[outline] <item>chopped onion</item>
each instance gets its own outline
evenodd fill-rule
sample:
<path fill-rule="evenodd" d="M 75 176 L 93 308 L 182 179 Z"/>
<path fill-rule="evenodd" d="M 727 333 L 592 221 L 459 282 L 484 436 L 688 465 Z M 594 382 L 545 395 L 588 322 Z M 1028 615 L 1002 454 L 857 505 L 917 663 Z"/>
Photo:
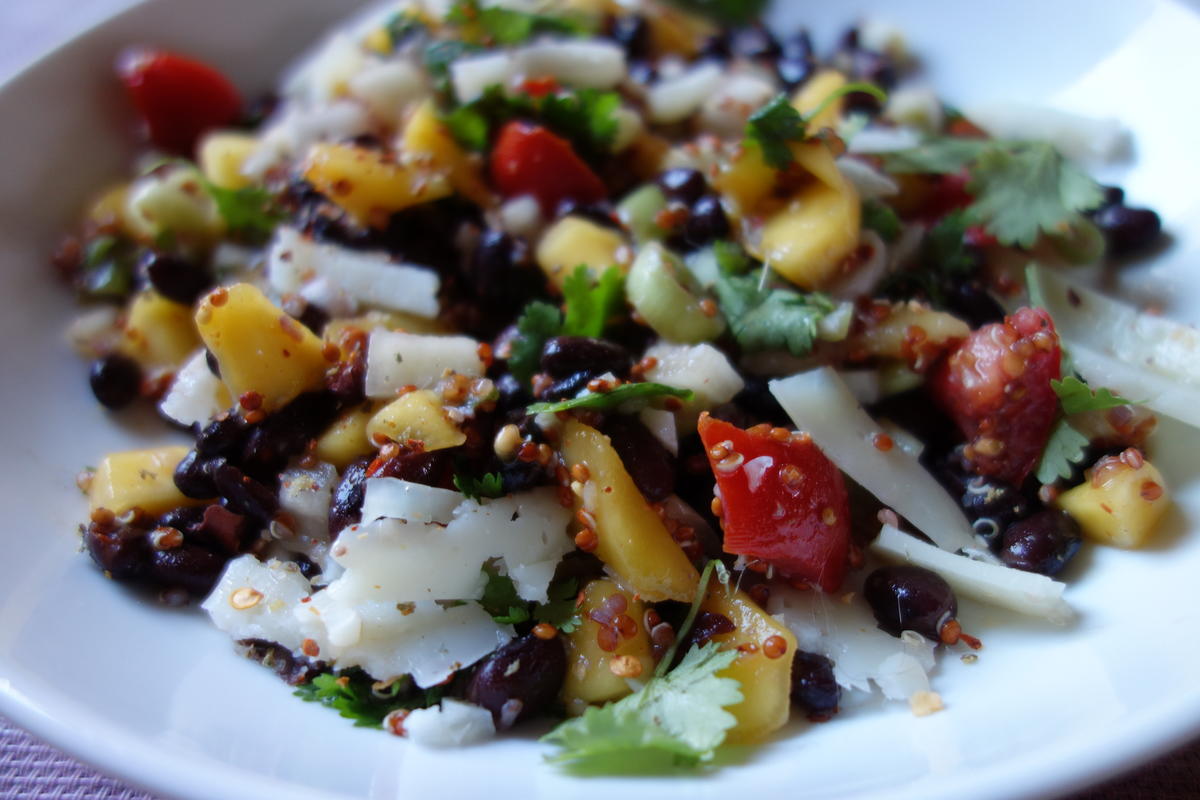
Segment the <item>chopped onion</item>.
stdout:
<path fill-rule="evenodd" d="M 363 304 L 411 313 L 428 318 L 436 317 L 439 309 L 437 298 L 440 283 L 435 271 L 421 266 L 394 263 L 384 254 L 365 253 L 330 244 L 317 244 L 293 228 L 281 227 L 277 232 L 268 257 L 268 276 L 272 289 L 282 294 L 296 292 L 315 279 L 322 279 L 345 292 L 348 296 Z"/>
<path fill-rule="evenodd" d="M 457 59 L 450 66 L 450 73 L 456 96 L 461 103 L 467 103 L 479 99 L 486 89 L 494 85 L 505 86 L 518 69 L 512 53 L 501 51 Z"/>
<path fill-rule="evenodd" d="M 647 349 L 645 356 L 655 359 L 655 366 L 645 371 L 647 380 L 681 388 L 691 389 L 695 394 L 693 401 L 688 404 L 689 408 L 710 408 L 728 401 L 744 388 L 744 382 L 723 353 L 710 344 L 685 345 L 661 342 Z"/>
<path fill-rule="evenodd" d="M 403 721 L 406 738 L 418 744 L 429 747 L 452 747 L 477 743 L 491 738 L 496 734 L 492 713 L 477 705 L 452 698 L 444 698 L 439 706 L 413 710 Z"/>
<path fill-rule="evenodd" d="M 718 64 L 706 61 L 696 65 L 677 77 L 661 80 L 648 89 L 646 99 L 650 120 L 656 123 L 668 124 L 682 121 L 695 113 L 716 89 L 722 78 L 722 69 Z"/>
<path fill-rule="evenodd" d="M 837 159 L 836 163 L 841 173 L 855 188 L 863 199 L 875 199 L 892 196 L 898 194 L 899 190 L 898 184 L 892 178 L 863 161 L 853 157 L 844 156 Z"/>
<path fill-rule="evenodd" d="M 888 506 L 909 520 L 941 547 L 952 552 L 977 547 L 978 543 L 960 507 L 914 457 L 898 448 L 881 450 L 873 443 L 882 430 L 862 409 L 843 380 L 828 366 L 783 379 L 772 380 L 769 385 L 773 394 L 798 427 L 808 432 L 825 453 L 837 466 Z"/>
<path fill-rule="evenodd" d="M 1133 307 L 1079 286 L 1074 286 L 1050 270 L 1038 267 L 1030 272 L 1035 290 L 1039 290 L 1077 369 L 1092 384 L 1109 388 L 1133 400 L 1195 427 L 1200 427 L 1200 330 L 1162 317 L 1139 312 Z"/>
<path fill-rule="evenodd" d="M 606 89 L 615 87 L 625 79 L 627 72 L 624 50 L 612 41 L 597 39 L 542 39 L 516 51 L 519 73 L 531 76 L 548 76 L 565 85 L 583 88 Z"/>
<path fill-rule="evenodd" d="M 461 375 L 481 376 L 485 369 L 478 353 L 478 343 L 468 336 L 445 336 L 423 335 L 377 329 L 370 334 L 368 349 L 365 391 L 370 398 L 394 398 L 398 390 L 405 386 L 430 388 L 449 370 Z"/>
<path fill-rule="evenodd" d="M 639 413 L 639 419 L 642 423 L 664 446 L 673 455 L 678 455 L 678 438 L 676 420 L 674 414 L 668 410 L 645 407 Z"/>
<path fill-rule="evenodd" d="M 1055 624 L 1066 624 L 1074 618 L 1074 612 L 1062 597 L 1065 585 L 1046 576 L 1014 569 L 998 564 L 990 564 L 950 553 L 928 544 L 889 525 L 883 525 L 879 536 L 871 545 L 872 552 L 891 559 L 905 561 L 934 571 L 947 581 L 955 591 L 986 603 L 1030 615 L 1042 617 Z"/>

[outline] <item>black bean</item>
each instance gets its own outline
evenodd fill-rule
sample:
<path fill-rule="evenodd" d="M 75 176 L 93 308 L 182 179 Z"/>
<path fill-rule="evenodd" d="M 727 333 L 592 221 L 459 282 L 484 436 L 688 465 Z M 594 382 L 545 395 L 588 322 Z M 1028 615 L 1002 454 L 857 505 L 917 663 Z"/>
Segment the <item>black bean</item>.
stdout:
<path fill-rule="evenodd" d="M 718 196 L 713 194 L 706 194 L 699 198 L 693 206 L 684 227 L 684 237 L 687 243 L 695 247 L 700 247 L 718 239 L 728 236 L 730 229 L 728 218 Z"/>
<path fill-rule="evenodd" d="M 727 617 L 716 612 L 701 611 L 696 617 L 690 630 L 687 635 L 688 646 L 701 647 L 715 636 L 735 631 L 737 626 Z M 681 647 L 681 651 L 685 649 Z"/>
<path fill-rule="evenodd" d="M 656 182 L 668 198 L 678 200 L 690 206 L 697 202 L 708 189 L 708 183 L 704 176 L 699 170 L 683 167 L 676 167 L 662 173 L 656 178 Z"/>
<path fill-rule="evenodd" d="M 587 371 L 595 376 L 609 372 L 620 378 L 627 377 L 633 364 L 632 356 L 624 347 L 603 339 L 573 336 L 559 336 L 547 340 L 541 354 L 541 368 L 553 378 L 564 378 L 580 371 Z"/>
<path fill-rule="evenodd" d="M 807 81 L 816 72 L 816 65 L 809 59 L 781 58 L 776 64 L 776 71 L 782 83 L 790 89 L 796 88 Z"/>
<path fill-rule="evenodd" d="M 1067 513 L 1048 509 L 1023 520 L 1013 523 L 1004 532 L 999 554 L 1006 565 L 1026 571 L 1052 576 L 1060 572 L 1080 548 L 1082 541 L 1078 524 Z"/>
<path fill-rule="evenodd" d="M 461 454 L 452 449 L 441 449 L 432 451 L 413 450 L 402 448 L 399 454 L 383 462 L 376 474 L 380 477 L 392 477 L 434 487 L 451 488 L 455 465 L 455 461 Z"/>
<path fill-rule="evenodd" d="M 634 483 L 649 502 L 656 502 L 663 500 L 674 492 L 676 479 L 676 467 L 675 458 L 657 438 L 636 418 L 623 414 L 613 414 L 607 419 L 602 428 L 603 432 L 610 437 L 613 446 Z"/>
<path fill-rule="evenodd" d="M 84 545 L 97 565 L 117 580 L 134 580 L 144 574 L 150 557 L 150 548 L 145 531 L 124 526 L 102 525 L 91 522 L 83 531 Z"/>
<path fill-rule="evenodd" d="M 206 348 L 205 351 L 205 358 L 206 364 L 211 374 L 219 378 L 221 377 L 220 366 L 215 355 L 211 351 Z"/>
<path fill-rule="evenodd" d="M 218 504 L 212 504 L 203 508 L 200 520 L 192 528 L 188 540 L 218 552 L 234 555 L 242 550 L 243 542 L 250 529 L 245 516 L 234 512 Z"/>
<path fill-rule="evenodd" d="M 269 482 L 285 467 L 289 459 L 304 452 L 310 440 L 319 435 L 334 419 L 340 406 L 338 397 L 328 390 L 302 394 L 257 425 L 252 426 L 241 452 L 239 464 L 244 471 L 263 482 Z"/>
<path fill-rule="evenodd" d="M 359 522 L 365 493 L 366 474 L 369 463 L 369 459 L 360 459 L 350 464 L 343 473 L 333 492 L 329 512 L 329 531 L 331 536 L 335 536 L 348 526 Z"/>
<path fill-rule="evenodd" d="M 178 256 L 152 251 L 148 251 L 143 257 L 139 266 L 152 287 L 160 294 L 168 299 L 190 306 L 213 282 L 212 276 L 207 269 L 193 262 Z"/>
<path fill-rule="evenodd" d="M 863 587 L 863 596 L 871 608 L 880 628 L 893 636 L 899 636 L 902 631 L 911 630 L 935 641 L 940 641 L 943 628 L 956 618 L 957 600 L 952 588 L 939 575 L 925 568 L 909 565 L 880 567 L 868 575 Z"/>
<path fill-rule="evenodd" d="M 837 712 L 840 699 L 841 690 L 834 676 L 834 663 L 823 655 L 802 651 L 796 651 L 792 667 L 791 699 L 805 711 L 811 721 L 825 721 Z"/>
<path fill-rule="evenodd" d="M 306 556 L 298 553 L 292 556 L 293 560 L 297 565 L 302 575 L 310 581 L 321 574 L 322 570 L 317 564 Z"/>
<path fill-rule="evenodd" d="M 852 51 L 852 71 L 856 77 L 877 85 L 886 90 L 892 89 L 896 82 L 896 68 L 890 57 L 874 51 L 859 48 Z"/>
<path fill-rule="evenodd" d="M 502 413 L 514 410 L 522 410 L 534 401 L 532 395 L 524 384 L 510 373 L 506 372 L 493 381 L 498 393 L 497 410 Z"/>
<path fill-rule="evenodd" d="M 466 691 L 466 700 L 490 710 L 498 728 L 510 727 L 519 720 L 533 717 L 548 711 L 554 706 L 566 676 L 567 662 L 562 638 L 558 636 L 548 639 L 541 639 L 531 633 L 511 641 L 483 659 L 471 678 Z"/>
<path fill-rule="evenodd" d="M 306 683 L 322 671 L 324 665 L 305 656 L 297 654 L 287 648 L 264 640 L 254 639 L 247 639 L 238 641 L 239 646 L 244 649 L 245 656 L 272 670 L 287 683 L 294 686 Z"/>
<path fill-rule="evenodd" d="M 974 329 L 989 323 L 1003 321 L 1005 314 L 1004 309 L 979 280 L 954 281 L 948 284 L 945 291 L 945 299 L 947 310 L 966 321 Z"/>
<path fill-rule="evenodd" d="M 637 61 L 629 62 L 628 73 L 629 80 L 638 85 L 647 85 L 655 81 L 658 76 L 658 72 L 654 64 L 648 61 Z"/>
<path fill-rule="evenodd" d="M 586 387 L 589 382 L 598 375 L 591 370 L 581 370 L 556 381 L 541 391 L 538 399 L 545 402 L 551 402 L 575 396 Z"/>
<path fill-rule="evenodd" d="M 244 444 L 248 427 L 242 418 L 236 413 L 228 413 L 219 416 L 207 425 L 198 435 L 196 441 L 196 452 L 205 457 L 220 456 L 230 457 L 240 452 Z"/>
<path fill-rule="evenodd" d="M 192 450 L 178 463 L 173 476 L 174 482 L 179 491 L 187 497 L 198 499 L 207 499 L 217 496 L 218 492 L 214 479 L 215 471 L 226 464 L 226 458 L 219 456 L 203 456 L 196 450 Z"/>
<path fill-rule="evenodd" d="M 500 472 L 502 479 L 502 487 L 505 494 L 512 494 L 550 483 L 550 477 L 545 468 L 535 460 L 531 461 L 523 461 L 519 459 L 500 463 Z"/>
<path fill-rule="evenodd" d="M 326 375 L 326 387 L 342 404 L 353 405 L 362 402 L 365 398 L 366 358 L 364 348 L 355 347 Z"/>
<path fill-rule="evenodd" d="M 619 220 L 615 216 L 613 210 L 609 204 L 601 202 L 583 202 L 573 198 L 568 198 L 561 201 L 556 210 L 556 217 L 573 216 L 581 217 L 605 227 L 616 229 L 620 228 Z"/>
<path fill-rule="evenodd" d="M 759 59 L 768 60 L 777 58 L 781 52 L 781 47 L 778 41 L 764 26 L 752 26 L 735 31 L 732 38 L 731 50 L 734 55 L 750 59 Z"/>
<path fill-rule="evenodd" d="M 1161 221 L 1157 213 L 1149 209 L 1133 208 L 1122 205 L 1110 205 L 1095 213 L 1094 222 L 1106 236 L 1111 254 L 1119 256 L 1131 255 L 1146 249 L 1155 243 L 1161 234 Z"/>
<path fill-rule="evenodd" d="M 219 495 L 225 500 L 232 511 L 255 519 L 261 522 L 269 521 L 279 509 L 279 502 L 275 492 L 231 464 L 224 464 L 214 470 L 213 479 Z"/>
<path fill-rule="evenodd" d="M 809 32 L 807 30 L 801 29 L 794 34 L 783 39 L 780 44 L 781 58 L 806 61 L 811 63 L 815 61 L 815 53 Z"/>
<path fill-rule="evenodd" d="M 729 31 L 723 31 L 705 39 L 698 53 L 698 58 L 722 61 L 728 59 L 731 54 L 731 37 Z"/>
<path fill-rule="evenodd" d="M 313 303 L 306 303 L 303 311 L 297 319 L 315 334 L 320 335 L 330 320 L 330 315 L 323 309 L 319 306 Z"/>
<path fill-rule="evenodd" d="M 131 359 L 118 354 L 112 354 L 93 361 L 89 374 L 89 382 L 93 393 L 98 401 L 107 408 L 117 410 L 130 404 L 139 394 L 142 375 L 139 365 Z"/>
<path fill-rule="evenodd" d="M 1010 525 L 1029 516 L 1033 510 L 1033 504 L 1016 488 L 1008 484 L 982 476 L 973 476 L 965 482 L 960 502 L 976 533 L 982 536 L 993 547 L 999 546 L 1001 536 Z"/>
<path fill-rule="evenodd" d="M 748 427 L 765 422 L 784 427 L 793 427 L 790 418 L 769 389 L 767 380 L 753 376 L 746 376 L 743 389 L 733 398 L 733 404 L 745 413 L 749 424 L 740 427 Z"/>
<path fill-rule="evenodd" d="M 205 508 L 198 506 L 182 506 L 164 513 L 158 519 L 158 525 L 173 528 L 186 534 L 202 521 Z"/>
<path fill-rule="evenodd" d="M 1125 194 L 1122 188 L 1115 186 L 1102 186 L 1103 199 L 1099 208 L 1116 205 L 1124 204 Z"/>
<path fill-rule="evenodd" d="M 651 53 L 651 34 L 649 24 L 642 15 L 634 14 L 617 16 L 613 21 L 610 32 L 610 37 L 622 46 L 630 60 L 646 59 Z"/>
<path fill-rule="evenodd" d="M 181 588 L 198 597 L 208 594 L 217 581 L 226 562 L 226 558 L 198 545 L 186 543 L 168 550 L 152 550 L 145 578 L 152 584 L 163 588 Z"/>

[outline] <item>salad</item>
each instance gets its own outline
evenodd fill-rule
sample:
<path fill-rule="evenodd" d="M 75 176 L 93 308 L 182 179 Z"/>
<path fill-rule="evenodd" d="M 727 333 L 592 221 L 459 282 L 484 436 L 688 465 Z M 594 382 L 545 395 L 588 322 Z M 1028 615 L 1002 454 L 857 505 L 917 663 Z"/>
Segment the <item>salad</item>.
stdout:
<path fill-rule="evenodd" d="M 1149 446 L 1157 412 L 1197 425 L 1196 331 L 1093 293 L 1071 276 L 1076 265 L 1119 262 L 1159 246 L 1160 218 L 1091 178 L 1074 160 L 1119 150 L 1119 130 L 1063 114 L 951 109 L 920 82 L 897 31 L 866 22 L 820 52 L 804 31 L 771 32 L 749 16 L 755 4 L 570 1 L 539 3 L 406 2 L 338 31 L 294 67 L 277 94 L 250 103 L 217 68 L 176 52 L 131 48 L 117 64 L 146 148 L 129 179 L 103 191 L 54 259 L 85 305 L 68 336 L 90 363 L 91 390 L 107 409 L 150 408 L 189 437 L 184 444 L 107 454 L 79 477 L 91 505 L 82 544 L 104 574 L 180 605 L 194 600 L 244 653 L 343 717 L 430 745 L 470 744 L 527 721 L 549 720 L 548 752 L 569 767 L 604 771 L 703 765 L 723 744 L 763 742 L 796 714 L 832 723 L 850 694 L 878 692 L 924 716 L 944 706 L 929 673 L 940 654 L 979 658 L 988 634 L 957 614 L 959 595 L 1065 625 L 1081 547 L 1140 547 L 1172 503 Z"/>

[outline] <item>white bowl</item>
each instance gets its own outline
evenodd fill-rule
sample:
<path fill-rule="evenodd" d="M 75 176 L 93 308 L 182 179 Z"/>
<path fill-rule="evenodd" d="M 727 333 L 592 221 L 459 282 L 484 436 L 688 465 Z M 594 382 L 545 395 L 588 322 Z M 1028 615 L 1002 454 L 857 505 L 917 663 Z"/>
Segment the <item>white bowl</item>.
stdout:
<path fill-rule="evenodd" d="M 1164 419 L 1154 455 L 1175 490 L 1180 505 L 1149 549 L 1130 553 L 1089 546 L 1070 570 L 1068 600 L 1082 612 L 1079 624 L 1063 631 L 964 604 L 963 619 L 988 645 L 974 665 L 946 655 L 934 678 L 947 710 L 920 720 L 899 704 L 857 706 L 826 725 L 797 724 L 764 747 L 708 775 L 662 779 L 571 779 L 545 765 L 531 734 L 464 750 L 428 751 L 375 731 L 357 729 L 324 708 L 299 702 L 273 674 L 234 654 L 229 642 L 194 610 L 165 609 L 104 579 L 79 550 L 75 528 L 86 512 L 73 476 L 105 452 L 166 435 L 158 427 L 120 415 L 116 424 L 92 402 L 81 366 L 62 343 L 60 333 L 73 313 L 71 297 L 55 280 L 46 259 L 59 233 L 71 227 L 86 197 L 127 168 L 129 114 L 108 69 L 119 47 L 149 41 L 219 62 L 245 89 L 267 89 L 278 70 L 326 24 L 358 7 L 354 0 L 153 0 L 91 30 L 0 88 L 0 281 L 3 437 L 11 457 L 0 490 L 8 514 L 0 536 L 9 569 L 0 584 L 0 711 L 70 752 L 160 793 L 185 797 L 613 797 L 651 794 L 663 800 L 783 789 L 812 798 L 857 794 L 915 798 L 1028 796 L 1072 790 L 1129 768 L 1200 731 L 1200 685 L 1195 681 L 1200 615 L 1200 503 L 1195 432 Z M 1151 264 L 1124 272 L 1109 285 L 1157 301 L 1181 319 L 1200 320 L 1200 216 L 1193 78 L 1200 73 L 1200 17 L 1170 0 L 1109 0 L 1085 4 L 1026 1 L 985 4 L 856 0 L 846 4 L 779 3 L 775 22 L 808 20 L 827 46 L 839 26 L 874 8 L 905 28 L 931 77 L 953 103 L 1013 98 L 1123 119 L 1136 134 L 1137 169 L 1113 171 L 1132 199 L 1159 209 L 1176 243 Z"/>

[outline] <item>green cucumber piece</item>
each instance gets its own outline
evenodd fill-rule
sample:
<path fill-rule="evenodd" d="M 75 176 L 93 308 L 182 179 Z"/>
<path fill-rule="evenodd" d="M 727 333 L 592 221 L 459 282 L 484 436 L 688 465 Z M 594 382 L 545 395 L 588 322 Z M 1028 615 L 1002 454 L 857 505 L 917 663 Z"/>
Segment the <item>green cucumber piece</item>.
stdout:
<path fill-rule="evenodd" d="M 658 214 L 667 207 L 666 197 L 659 187 L 653 184 L 647 184 L 633 191 L 619 202 L 616 208 L 616 213 L 619 220 L 632 234 L 637 242 L 662 239 L 668 233 L 660 228 L 655 221 Z"/>
<path fill-rule="evenodd" d="M 688 344 L 709 341 L 719 336 L 725 329 L 725 321 L 719 313 L 707 314 L 693 290 L 693 279 L 681 262 L 657 242 L 650 242 L 641 247 L 626 279 L 626 294 L 631 304 L 652 329 L 666 340 Z"/>

